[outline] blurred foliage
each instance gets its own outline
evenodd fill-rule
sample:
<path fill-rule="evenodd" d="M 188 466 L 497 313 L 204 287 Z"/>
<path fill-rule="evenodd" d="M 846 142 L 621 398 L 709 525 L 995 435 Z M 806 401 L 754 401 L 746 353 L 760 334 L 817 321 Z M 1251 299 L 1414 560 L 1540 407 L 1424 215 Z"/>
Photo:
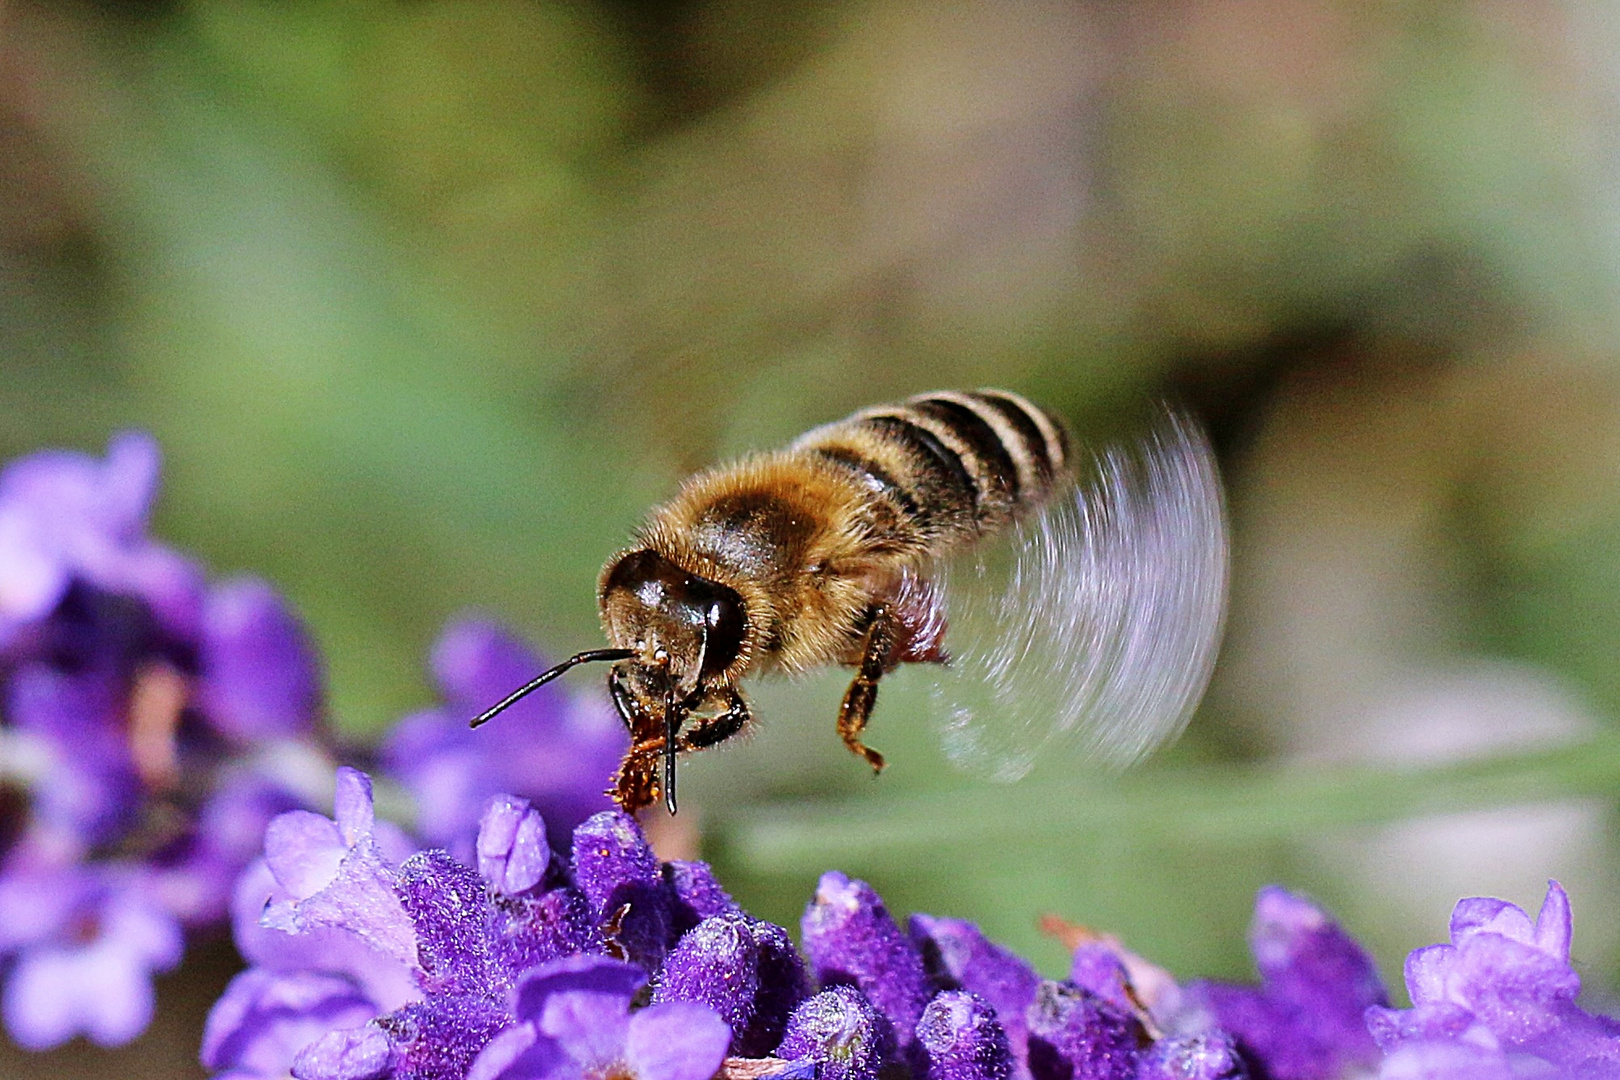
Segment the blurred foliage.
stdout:
<path fill-rule="evenodd" d="M 1334 702 L 1276 617 L 1291 591 L 1254 585 L 1303 550 L 1321 652 L 1350 654 L 1339 681 L 1365 689 L 1389 674 L 1357 650 L 1413 661 L 1479 655 L 1535 666 L 1606 719 L 1620 711 L 1620 406 L 1615 14 L 1612 4 L 1261 2 L 748 5 L 732 0 L 189 0 L 132 7 L 12 4 L 0 14 L 0 449 L 8 457 L 45 444 L 97 448 L 120 425 L 152 428 L 169 454 L 159 531 L 225 571 L 263 573 L 292 595 L 326 650 L 334 722 L 367 736 L 429 697 L 422 658 L 443 620 L 468 606 L 497 612 L 554 654 L 597 641 L 592 587 L 601 562 L 684 473 L 721 455 L 774 444 L 857 406 L 937 386 L 1005 384 L 1063 411 L 1088 438 L 1119 434 L 1156 395 L 1183 395 L 1214 427 L 1233 488 L 1238 554 L 1233 663 L 1184 744 L 1122 783 L 1056 760 L 1026 787 L 986 792 L 947 770 L 928 733 L 906 723 L 908 688 L 888 690 L 872 735 L 895 764 L 874 786 L 831 736 L 837 676 L 761 691 L 763 729 L 750 745 L 693 761 L 688 800 L 741 900 L 790 923 L 827 864 L 868 875 L 896 907 L 968 916 L 1057 971 L 1060 953 L 1033 928 L 1046 910 L 1111 930 L 1180 973 L 1242 974 L 1242 933 L 1254 888 L 1273 879 L 1312 890 L 1375 944 L 1392 979 L 1402 950 L 1435 939 L 1444 917 L 1322 855 L 1392 783 L 1374 768 L 1328 805 L 1345 813 L 1288 821 L 1319 789 L 1271 783 L 1277 752 L 1312 758 L 1309 716 Z M 1222 799 L 1266 825 L 1217 839 L 1174 823 Z M 1574 759 L 1543 788 L 1502 787 L 1504 800 L 1594 795 Z M 821 823 L 822 843 L 760 850 L 781 817 Z M 889 818 L 930 824 L 929 845 L 885 847 L 868 836 Z M 1024 830 L 1056 806 L 1104 808 L 1057 831 Z M 1479 806 L 1510 763 L 1443 807 Z M 1602 921 L 1604 897 L 1576 893 L 1578 927 Z M 1620 928 L 1583 938 L 1608 967 Z M 974 841 L 953 839 L 952 815 L 972 815 Z M 1322 536 L 1286 532 L 1290 506 Z"/>

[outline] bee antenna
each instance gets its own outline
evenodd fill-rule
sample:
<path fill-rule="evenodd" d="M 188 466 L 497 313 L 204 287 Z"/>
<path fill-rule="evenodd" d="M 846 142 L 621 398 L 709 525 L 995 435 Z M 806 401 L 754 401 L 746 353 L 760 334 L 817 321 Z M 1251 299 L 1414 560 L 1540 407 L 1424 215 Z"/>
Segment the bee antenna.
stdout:
<path fill-rule="evenodd" d="M 470 721 L 469 727 L 476 729 L 521 699 L 579 664 L 602 661 L 618 661 L 632 658 L 636 653 L 630 649 L 599 649 L 580 652 L 541 674 L 509 695 L 504 699 Z"/>

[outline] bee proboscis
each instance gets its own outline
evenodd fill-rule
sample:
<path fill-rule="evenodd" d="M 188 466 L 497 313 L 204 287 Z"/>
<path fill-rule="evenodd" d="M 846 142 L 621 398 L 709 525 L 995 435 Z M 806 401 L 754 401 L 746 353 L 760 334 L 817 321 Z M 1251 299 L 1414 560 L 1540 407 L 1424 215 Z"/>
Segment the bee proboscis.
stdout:
<path fill-rule="evenodd" d="M 972 757 L 977 723 L 1006 706 L 1019 669 L 1046 685 L 1054 732 L 1080 731 L 1092 751 L 1119 760 L 1139 754 L 1181 726 L 1206 683 L 1224 610 L 1226 535 L 1212 456 L 1195 427 L 1176 414 L 1134 455 L 1103 455 L 1090 485 L 1075 484 L 1068 434 L 1059 420 L 1015 393 L 986 389 L 929 393 L 865 410 L 807 433 L 787 448 L 711 468 L 687 479 L 673 499 L 653 510 L 632 546 L 609 559 L 598 583 L 599 608 L 610 647 L 575 654 L 473 720 L 474 727 L 577 664 L 611 661 L 607 687 L 632 740 L 609 793 L 631 813 L 662 797 L 674 813 L 676 755 L 725 743 L 754 722 L 742 680 L 771 672 L 795 674 L 838 663 L 855 670 L 836 715 L 844 745 L 879 771 L 884 759 L 862 739 L 882 677 L 904 663 L 940 664 L 939 708 L 952 756 Z M 993 537 L 1013 538 L 1014 571 L 985 606 L 949 563 Z M 975 697 L 969 679 L 990 693 Z"/>

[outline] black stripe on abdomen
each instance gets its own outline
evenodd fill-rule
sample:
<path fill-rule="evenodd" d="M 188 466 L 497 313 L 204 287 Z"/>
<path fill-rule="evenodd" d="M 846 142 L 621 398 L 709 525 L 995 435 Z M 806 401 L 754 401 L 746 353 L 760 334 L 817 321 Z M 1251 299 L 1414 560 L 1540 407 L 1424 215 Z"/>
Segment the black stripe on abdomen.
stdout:
<path fill-rule="evenodd" d="M 855 473 L 871 488 L 890 497 L 907 517 L 915 520 L 924 513 L 909 492 L 881 465 L 845 446 L 815 447 L 814 453 Z"/>
<path fill-rule="evenodd" d="M 887 439 L 905 448 L 925 480 L 938 496 L 953 500 L 970 514 L 976 511 L 979 496 L 978 485 L 958 454 L 922 425 L 897 416 L 881 415 L 862 418 L 858 422 L 880 433 Z M 913 496 L 921 505 L 933 502 L 928 491 L 914 490 Z"/>
<path fill-rule="evenodd" d="M 1046 437 L 1038 423 L 1017 400 L 993 391 L 973 391 L 968 395 L 992 409 L 1017 431 L 1029 456 L 1035 471 L 1044 485 L 1050 485 L 1055 474 L 1054 465 Z M 1062 438 L 1064 434 L 1062 427 L 1049 419 Z"/>
<path fill-rule="evenodd" d="M 1000 488 L 1010 501 L 1016 503 L 1021 492 L 1017 465 L 1002 438 L 991 425 L 971 408 L 957 401 L 941 397 L 913 398 L 908 404 L 912 410 L 947 426 L 951 434 L 972 453 L 981 472 L 978 487 L 982 495 L 986 488 Z"/>

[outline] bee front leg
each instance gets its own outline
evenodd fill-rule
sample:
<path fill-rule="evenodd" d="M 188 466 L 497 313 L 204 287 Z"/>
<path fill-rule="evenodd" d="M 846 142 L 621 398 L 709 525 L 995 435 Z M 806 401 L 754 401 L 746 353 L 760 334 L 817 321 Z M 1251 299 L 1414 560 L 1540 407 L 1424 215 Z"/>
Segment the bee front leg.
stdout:
<path fill-rule="evenodd" d="M 701 720 L 687 733 L 680 738 L 678 745 L 682 750 L 695 750 L 714 746 L 738 734 L 751 721 L 751 713 L 747 701 L 735 687 L 726 687 L 727 710 L 711 718 Z"/>
<path fill-rule="evenodd" d="M 624 684 L 619 669 L 615 667 L 609 674 L 608 683 L 611 697 L 629 732 L 630 744 L 621 762 L 612 786 L 607 793 L 623 810 L 632 814 L 656 801 L 659 791 L 657 776 L 658 754 L 664 744 L 663 725 L 660 719 L 643 709 Z"/>
<path fill-rule="evenodd" d="M 885 765 L 883 755 L 862 743 L 861 737 L 875 705 L 879 680 L 885 672 L 888 659 L 895 645 L 898 628 L 888 605 L 880 605 L 873 608 L 857 672 L 842 701 L 837 722 L 838 731 L 846 746 L 869 763 L 876 775 Z"/>

